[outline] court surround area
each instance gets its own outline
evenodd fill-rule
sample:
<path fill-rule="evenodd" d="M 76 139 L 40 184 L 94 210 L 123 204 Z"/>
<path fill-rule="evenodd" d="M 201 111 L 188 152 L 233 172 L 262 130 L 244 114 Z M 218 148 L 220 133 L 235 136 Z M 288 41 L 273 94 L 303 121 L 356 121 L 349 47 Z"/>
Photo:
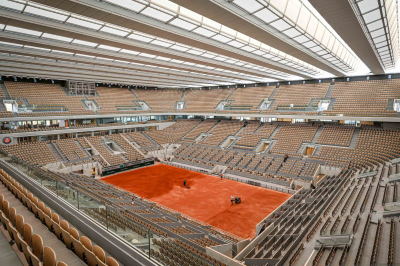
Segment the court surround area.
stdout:
<path fill-rule="evenodd" d="M 244 238 L 251 238 L 255 236 L 255 226 L 264 218 L 273 211 L 292 195 L 225 179 L 221 180 L 220 178 L 167 165 L 159 164 L 158 165 L 146 167 L 139 169 L 110 176 L 102 179 L 104 181 L 136 194 L 146 199 L 153 201 L 184 214 L 241 237 Z M 241 197 L 242 203 L 231 205 L 230 196 Z M 187 183 L 187 188 L 184 188 L 183 183 L 185 179 Z"/>

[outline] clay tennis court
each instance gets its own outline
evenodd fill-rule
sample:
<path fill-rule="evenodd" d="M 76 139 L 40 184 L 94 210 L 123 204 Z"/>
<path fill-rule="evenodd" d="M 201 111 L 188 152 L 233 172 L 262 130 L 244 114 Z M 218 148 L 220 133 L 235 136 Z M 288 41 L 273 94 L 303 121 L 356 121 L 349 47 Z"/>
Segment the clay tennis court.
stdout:
<path fill-rule="evenodd" d="M 244 238 L 250 238 L 255 236 L 255 226 L 265 217 L 279 206 L 292 195 L 225 179 L 221 181 L 220 178 L 167 165 L 159 164 L 102 178 L 102 180 L 150 200 L 161 204 L 177 211 Z M 231 206 L 230 195 L 242 197 L 242 203 Z M 183 180 L 187 180 L 187 184 L 191 188 L 183 188 Z"/>

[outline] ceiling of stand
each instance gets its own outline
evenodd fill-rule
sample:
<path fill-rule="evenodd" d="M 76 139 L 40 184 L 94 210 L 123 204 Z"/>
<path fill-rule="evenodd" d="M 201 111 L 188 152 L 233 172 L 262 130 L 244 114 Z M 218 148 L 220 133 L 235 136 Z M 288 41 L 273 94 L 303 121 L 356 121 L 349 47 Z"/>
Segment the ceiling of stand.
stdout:
<path fill-rule="evenodd" d="M 94 80 L 107 83 L 174 88 L 203 87 L 333 77 L 372 73 L 380 74 L 396 70 L 398 55 L 398 12 L 397 2 L 393 0 L 339 0 L 335 1 L 319 0 L 213 0 L 206 1 L 184 0 L 0 0 L 0 74 L 60 79 L 71 79 L 75 76 L 83 80 Z"/>

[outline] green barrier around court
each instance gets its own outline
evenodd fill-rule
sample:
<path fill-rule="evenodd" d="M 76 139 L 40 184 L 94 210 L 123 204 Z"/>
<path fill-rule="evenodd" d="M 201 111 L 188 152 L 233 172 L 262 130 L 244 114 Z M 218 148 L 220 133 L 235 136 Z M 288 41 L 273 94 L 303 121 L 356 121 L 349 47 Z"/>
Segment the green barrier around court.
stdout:
<path fill-rule="evenodd" d="M 101 175 L 102 177 L 109 175 L 121 172 L 138 168 L 155 164 L 155 162 L 154 158 L 146 158 L 146 159 L 134 161 L 135 162 L 130 162 L 122 164 L 115 165 L 107 167 L 105 167 Z"/>

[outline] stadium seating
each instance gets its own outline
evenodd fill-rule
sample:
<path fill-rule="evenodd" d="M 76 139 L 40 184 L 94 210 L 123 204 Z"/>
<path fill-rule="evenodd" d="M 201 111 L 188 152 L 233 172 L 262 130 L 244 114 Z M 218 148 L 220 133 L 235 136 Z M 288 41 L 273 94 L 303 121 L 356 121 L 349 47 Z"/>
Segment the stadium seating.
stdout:
<path fill-rule="evenodd" d="M 150 111 L 154 113 L 165 112 L 170 112 L 174 111 L 175 102 L 180 100 L 182 94 L 182 90 L 147 90 L 137 89 L 132 91 L 140 100 L 145 102 L 151 107 Z"/>
<path fill-rule="evenodd" d="M 26 261 L 29 265 L 55 265 L 58 259 L 58 265 L 87 265 L 109 265 L 106 260 L 115 262 L 115 265 L 119 265 L 117 261 L 110 257 L 106 257 L 105 253 L 100 246 L 92 245 L 91 240 L 85 236 L 79 236 L 79 232 L 74 228 L 69 226 L 69 222 L 60 219 L 59 215 L 39 201 L 37 197 L 24 188 L 4 171 L 0 169 L 0 179 L 3 186 L 0 187 L 1 210 L 0 208 L 1 219 L 4 229 L 8 231 L 10 238 L 15 241 L 18 251 L 25 257 Z"/>
<path fill-rule="evenodd" d="M 322 113 L 325 115 L 331 115 L 344 114 L 352 116 L 396 116 L 398 112 L 392 111 L 386 111 L 388 99 L 397 99 L 400 92 L 399 87 L 400 81 L 396 79 L 391 79 L 389 80 L 356 81 L 352 82 L 337 82 L 332 93 L 331 97 L 336 99 L 333 110 L 327 110 Z"/>
<path fill-rule="evenodd" d="M 56 112 L 42 113 L 40 112 L 26 113 L 21 114 L 24 116 L 32 116 L 55 115 L 91 115 L 96 114 L 92 111 L 86 110 L 80 101 L 80 97 L 67 96 L 65 92 L 62 89 L 60 85 L 52 84 L 36 83 L 14 82 L 5 81 L 4 83 L 12 99 L 26 99 L 30 105 L 39 105 L 48 108 L 49 110 L 56 109 L 60 106 L 66 108 L 69 112 Z"/>
<path fill-rule="evenodd" d="M 225 89 L 217 90 L 185 90 L 184 101 L 186 101 L 186 109 L 182 110 L 185 112 L 206 112 L 213 113 L 216 111 L 216 107 L 221 100 L 224 100 L 232 93 L 233 89 Z"/>
<path fill-rule="evenodd" d="M 315 115 L 321 115 L 317 109 L 320 100 L 324 99 L 331 83 L 280 85 L 271 99 L 269 99 L 276 86 L 260 87 L 249 87 L 234 89 L 211 89 L 207 90 L 193 89 L 186 90 L 182 95 L 182 90 L 148 89 L 137 89 L 131 90 L 119 88 L 101 87 L 96 87 L 96 97 L 92 96 L 87 98 L 96 102 L 100 109 L 96 110 L 98 114 L 123 114 L 173 112 L 176 101 L 182 100 L 186 102 L 184 112 L 201 113 L 199 112 L 215 113 L 218 103 L 228 99 L 229 103 L 224 111 L 219 109 L 218 113 L 248 113 L 253 114 L 261 112 L 257 107 L 265 98 L 274 101 L 270 108 L 262 111 L 262 114 L 273 114 L 296 115 L 302 114 Z M 386 110 L 389 99 L 397 99 L 399 94 L 399 80 L 395 79 L 382 80 L 340 82 L 333 83 L 333 90 L 329 99 L 335 99 L 333 107 L 322 112 L 322 115 L 379 116 L 393 117 L 398 115 L 396 111 Z M 40 116 L 90 115 L 96 112 L 85 109 L 81 101 L 84 97 L 67 95 L 60 85 L 52 84 L 5 81 L 4 83 L 12 99 L 16 99 L 21 106 L 33 108 L 33 112 L 21 112 L 17 115 L 23 117 Z M 144 101 L 150 106 L 150 110 L 142 110 L 141 105 L 137 101 Z M 1 111 L 0 117 L 14 117 L 13 112 Z"/>

